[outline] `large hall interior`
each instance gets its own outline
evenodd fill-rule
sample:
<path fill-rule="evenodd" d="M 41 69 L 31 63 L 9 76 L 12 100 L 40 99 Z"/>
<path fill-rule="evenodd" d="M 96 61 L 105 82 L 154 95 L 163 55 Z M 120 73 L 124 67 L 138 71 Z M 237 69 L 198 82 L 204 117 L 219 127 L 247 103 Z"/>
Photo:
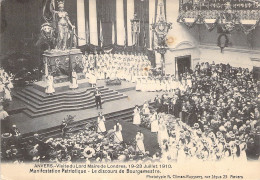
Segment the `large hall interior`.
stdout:
<path fill-rule="evenodd" d="M 1 103 L 0 107 L 1 129 L 1 162 L 21 163 L 32 162 L 116 162 L 140 161 L 147 162 L 182 162 L 207 161 L 240 162 L 255 161 L 259 160 L 260 146 L 260 6 L 260 0 L 64 0 L 2 0 L 1 4 L 0 87 Z"/>

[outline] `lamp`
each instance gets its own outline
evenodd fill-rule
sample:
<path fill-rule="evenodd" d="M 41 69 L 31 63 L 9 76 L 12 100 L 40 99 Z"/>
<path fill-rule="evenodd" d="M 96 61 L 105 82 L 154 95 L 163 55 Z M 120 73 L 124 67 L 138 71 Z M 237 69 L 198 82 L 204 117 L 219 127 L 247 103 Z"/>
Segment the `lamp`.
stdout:
<path fill-rule="evenodd" d="M 168 47 L 168 46 L 166 43 L 167 40 L 166 37 L 168 33 L 168 32 L 172 27 L 172 23 L 168 23 L 166 20 L 166 16 L 163 10 L 164 8 L 164 3 L 162 2 L 160 2 L 158 6 L 159 12 L 158 17 L 155 21 L 155 22 L 151 24 L 153 33 L 156 35 L 156 39 L 154 49 L 156 51 L 160 54 L 161 54 L 161 74 L 164 75 L 165 73 L 165 61 L 164 56 L 167 51 Z"/>

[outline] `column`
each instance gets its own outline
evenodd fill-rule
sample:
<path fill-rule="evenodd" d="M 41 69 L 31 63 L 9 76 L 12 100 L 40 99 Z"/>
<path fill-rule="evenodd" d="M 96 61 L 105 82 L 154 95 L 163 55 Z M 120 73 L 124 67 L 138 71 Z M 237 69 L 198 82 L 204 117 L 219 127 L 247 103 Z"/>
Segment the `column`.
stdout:
<path fill-rule="evenodd" d="M 152 48 L 152 35 L 151 24 L 155 22 L 155 0 L 149 0 L 149 27 L 150 31 L 149 29 L 150 44 L 150 48 Z"/>
<path fill-rule="evenodd" d="M 134 17 L 134 0 L 127 0 L 127 30 L 128 42 L 128 46 L 132 46 L 133 44 L 132 38 L 131 23 L 131 19 L 135 18 Z"/>
<path fill-rule="evenodd" d="M 89 32 L 90 36 L 90 43 L 94 45 L 98 46 L 98 40 L 97 23 L 97 15 L 96 0 L 89 0 L 89 27 L 90 25 L 89 29 L 90 33 Z"/>
<path fill-rule="evenodd" d="M 77 25 L 78 33 L 77 33 L 79 37 L 80 38 L 84 38 L 82 39 L 78 39 L 78 46 L 81 46 L 86 44 L 85 22 L 85 11 L 84 0 L 77 0 Z"/>
<path fill-rule="evenodd" d="M 117 36 L 117 44 L 120 45 L 124 45 L 125 41 L 125 36 L 124 19 L 124 11 L 123 0 L 116 0 L 116 26 L 117 30 L 116 28 Z"/>

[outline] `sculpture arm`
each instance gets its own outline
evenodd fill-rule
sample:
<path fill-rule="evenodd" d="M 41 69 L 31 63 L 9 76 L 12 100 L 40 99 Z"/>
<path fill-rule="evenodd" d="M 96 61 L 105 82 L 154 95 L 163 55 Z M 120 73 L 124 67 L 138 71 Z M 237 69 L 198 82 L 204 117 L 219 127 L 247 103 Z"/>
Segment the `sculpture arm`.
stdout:
<path fill-rule="evenodd" d="M 74 24 L 73 26 L 69 18 L 68 13 L 66 13 L 66 18 L 68 23 L 71 27 L 73 30 L 75 28 Z"/>
<path fill-rule="evenodd" d="M 56 1 L 52 0 L 50 4 L 50 9 L 51 13 L 55 14 L 59 12 L 55 10 L 55 2 Z"/>

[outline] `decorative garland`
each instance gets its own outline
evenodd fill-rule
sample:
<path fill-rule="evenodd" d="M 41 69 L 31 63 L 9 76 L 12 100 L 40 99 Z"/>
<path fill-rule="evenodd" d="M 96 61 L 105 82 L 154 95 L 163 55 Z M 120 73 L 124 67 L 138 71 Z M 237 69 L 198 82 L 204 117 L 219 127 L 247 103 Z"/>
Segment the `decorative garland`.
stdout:
<path fill-rule="evenodd" d="M 255 23 L 257 24 L 252 25 L 248 30 L 241 22 L 240 20 L 239 23 L 239 27 L 244 33 L 244 34 L 248 35 L 249 34 L 254 30 L 255 30 L 255 28 L 259 25 L 260 21 L 260 19 Z"/>
<path fill-rule="evenodd" d="M 177 22 L 185 24 L 188 28 L 188 29 L 192 28 L 199 22 L 200 24 L 204 24 L 208 31 L 211 31 L 218 26 L 219 24 L 223 31 L 230 31 L 234 30 L 234 27 L 230 29 L 225 26 L 221 26 L 222 24 L 218 21 L 220 20 L 220 16 L 219 15 L 215 21 L 212 26 L 210 26 L 206 23 L 205 19 L 207 19 L 200 14 L 196 17 L 193 23 L 188 23 L 186 22 L 183 14 L 180 14 L 178 17 Z M 245 35 L 247 35 L 252 31 L 258 26 L 260 22 L 260 17 L 259 20 L 257 20 L 256 24 L 253 25 L 248 29 L 242 24 L 240 19 L 237 20 L 238 22 L 239 23 L 234 25 L 238 25 L 241 30 L 242 30 Z"/>

